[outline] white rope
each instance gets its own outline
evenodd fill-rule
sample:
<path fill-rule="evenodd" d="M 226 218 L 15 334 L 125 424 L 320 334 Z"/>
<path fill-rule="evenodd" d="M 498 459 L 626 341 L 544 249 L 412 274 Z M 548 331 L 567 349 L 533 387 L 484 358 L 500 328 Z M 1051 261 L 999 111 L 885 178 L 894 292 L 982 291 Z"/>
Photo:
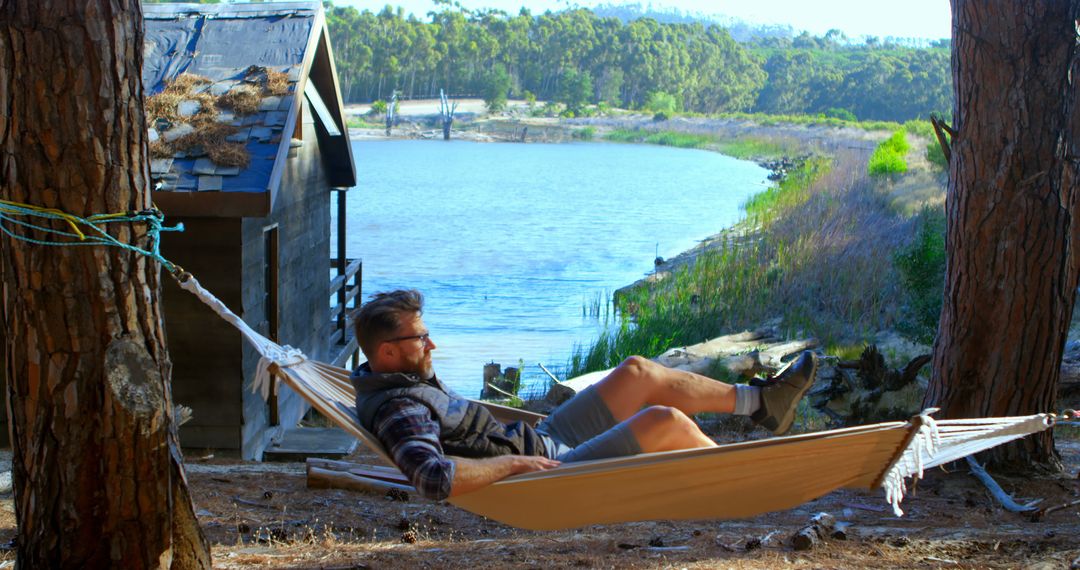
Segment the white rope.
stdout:
<path fill-rule="evenodd" d="M 196 296 L 222 318 L 234 326 L 248 341 L 260 355 L 252 388 L 252 392 L 261 392 L 263 399 L 268 399 L 274 377 L 270 371 L 270 365 L 275 364 L 280 367 L 289 367 L 308 360 L 302 351 L 287 345 L 279 345 L 254 330 L 221 301 L 200 285 L 197 279 L 189 275 L 184 279 L 178 279 L 180 287 Z"/>
<path fill-rule="evenodd" d="M 901 456 L 883 477 L 882 484 L 888 501 L 898 517 L 904 513 L 899 506 L 906 491 L 906 477 L 921 479 L 925 469 L 943 464 L 1049 428 L 1054 424 L 1053 417 L 1047 414 L 1007 418 L 988 418 L 952 420 L 935 420 L 929 415 L 939 410 L 931 407 L 920 414 L 920 426 Z"/>

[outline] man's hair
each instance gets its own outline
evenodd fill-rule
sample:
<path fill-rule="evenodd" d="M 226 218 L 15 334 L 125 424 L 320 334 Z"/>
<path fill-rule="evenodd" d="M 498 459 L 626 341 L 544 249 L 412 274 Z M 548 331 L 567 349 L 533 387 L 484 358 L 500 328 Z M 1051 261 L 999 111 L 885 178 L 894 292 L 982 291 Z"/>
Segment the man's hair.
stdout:
<path fill-rule="evenodd" d="M 401 325 L 403 316 L 420 315 L 423 311 L 423 294 L 413 289 L 377 293 L 356 312 L 355 329 L 358 344 L 369 361 L 380 343 L 392 337 Z"/>

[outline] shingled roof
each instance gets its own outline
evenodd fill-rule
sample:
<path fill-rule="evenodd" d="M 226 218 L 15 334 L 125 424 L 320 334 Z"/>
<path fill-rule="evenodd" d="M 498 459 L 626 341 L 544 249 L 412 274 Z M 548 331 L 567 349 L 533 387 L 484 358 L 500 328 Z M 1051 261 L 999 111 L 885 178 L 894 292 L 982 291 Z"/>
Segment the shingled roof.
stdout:
<path fill-rule="evenodd" d="M 303 96 L 311 103 L 329 185 L 337 187 L 355 186 L 355 171 L 321 2 L 289 2 L 241 4 L 144 4 L 145 36 L 143 79 L 147 97 L 147 117 L 152 154 L 151 177 L 155 183 L 154 201 L 169 215 L 264 216 L 271 211 L 297 126 Z M 228 105 L 229 97 L 248 95 L 246 106 Z M 213 146 L 192 134 L 214 133 Z"/>

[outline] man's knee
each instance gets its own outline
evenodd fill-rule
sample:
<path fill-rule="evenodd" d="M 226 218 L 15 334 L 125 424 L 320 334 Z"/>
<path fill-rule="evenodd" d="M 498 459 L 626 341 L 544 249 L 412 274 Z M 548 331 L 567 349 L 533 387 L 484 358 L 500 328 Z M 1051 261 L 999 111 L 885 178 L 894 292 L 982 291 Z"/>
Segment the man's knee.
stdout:
<path fill-rule="evenodd" d="M 618 366 L 618 370 L 628 375 L 638 377 L 648 377 L 656 366 L 658 366 L 655 362 L 643 357 L 634 355 L 627 358 Z"/>
<path fill-rule="evenodd" d="M 689 428 L 695 424 L 692 419 L 679 409 L 669 406 L 654 405 L 644 409 L 641 413 L 645 422 L 651 428 L 668 430 L 677 429 L 684 430 Z"/>
<path fill-rule="evenodd" d="M 688 440 L 693 440 L 698 431 L 695 421 L 677 408 L 666 406 L 650 406 L 640 411 L 635 421 L 634 432 L 642 446 L 651 450 L 664 450 L 685 447 Z"/>

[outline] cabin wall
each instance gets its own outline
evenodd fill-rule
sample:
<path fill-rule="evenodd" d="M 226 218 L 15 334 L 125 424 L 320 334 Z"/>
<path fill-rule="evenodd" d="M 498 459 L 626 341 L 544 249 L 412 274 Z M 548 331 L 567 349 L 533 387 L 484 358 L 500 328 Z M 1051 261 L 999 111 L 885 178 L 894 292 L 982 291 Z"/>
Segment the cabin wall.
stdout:
<path fill-rule="evenodd" d="M 249 323 L 266 323 L 265 231 L 276 223 L 278 230 L 279 342 L 301 349 L 310 358 L 324 361 L 328 357 L 330 260 L 330 192 L 309 105 L 305 97 L 301 113 L 302 131 L 301 147 L 291 149 L 273 210 L 269 217 L 243 219 L 243 314 Z M 250 387 L 259 358 L 252 348 L 243 346 L 244 387 L 243 402 L 242 456 L 247 459 L 259 459 L 268 444 L 285 429 L 294 427 L 309 407 L 303 400 L 284 385 L 278 385 L 279 426 L 270 426 L 270 407 L 259 394 L 252 394 Z"/>
<path fill-rule="evenodd" d="M 238 355 L 243 341 L 239 333 L 192 294 L 179 288 L 173 280 L 163 275 L 163 308 L 168 349 L 172 363 L 172 387 L 174 404 L 190 407 L 194 416 L 179 429 L 181 445 L 188 448 L 203 449 L 240 450 L 241 420 L 239 413 L 242 399 L 239 379 L 243 372 Z M 165 211 L 167 223 L 184 222 L 185 232 L 162 232 L 162 255 L 197 277 L 201 285 L 221 300 L 227 307 L 241 315 L 241 221 L 233 218 L 170 218 Z"/>

